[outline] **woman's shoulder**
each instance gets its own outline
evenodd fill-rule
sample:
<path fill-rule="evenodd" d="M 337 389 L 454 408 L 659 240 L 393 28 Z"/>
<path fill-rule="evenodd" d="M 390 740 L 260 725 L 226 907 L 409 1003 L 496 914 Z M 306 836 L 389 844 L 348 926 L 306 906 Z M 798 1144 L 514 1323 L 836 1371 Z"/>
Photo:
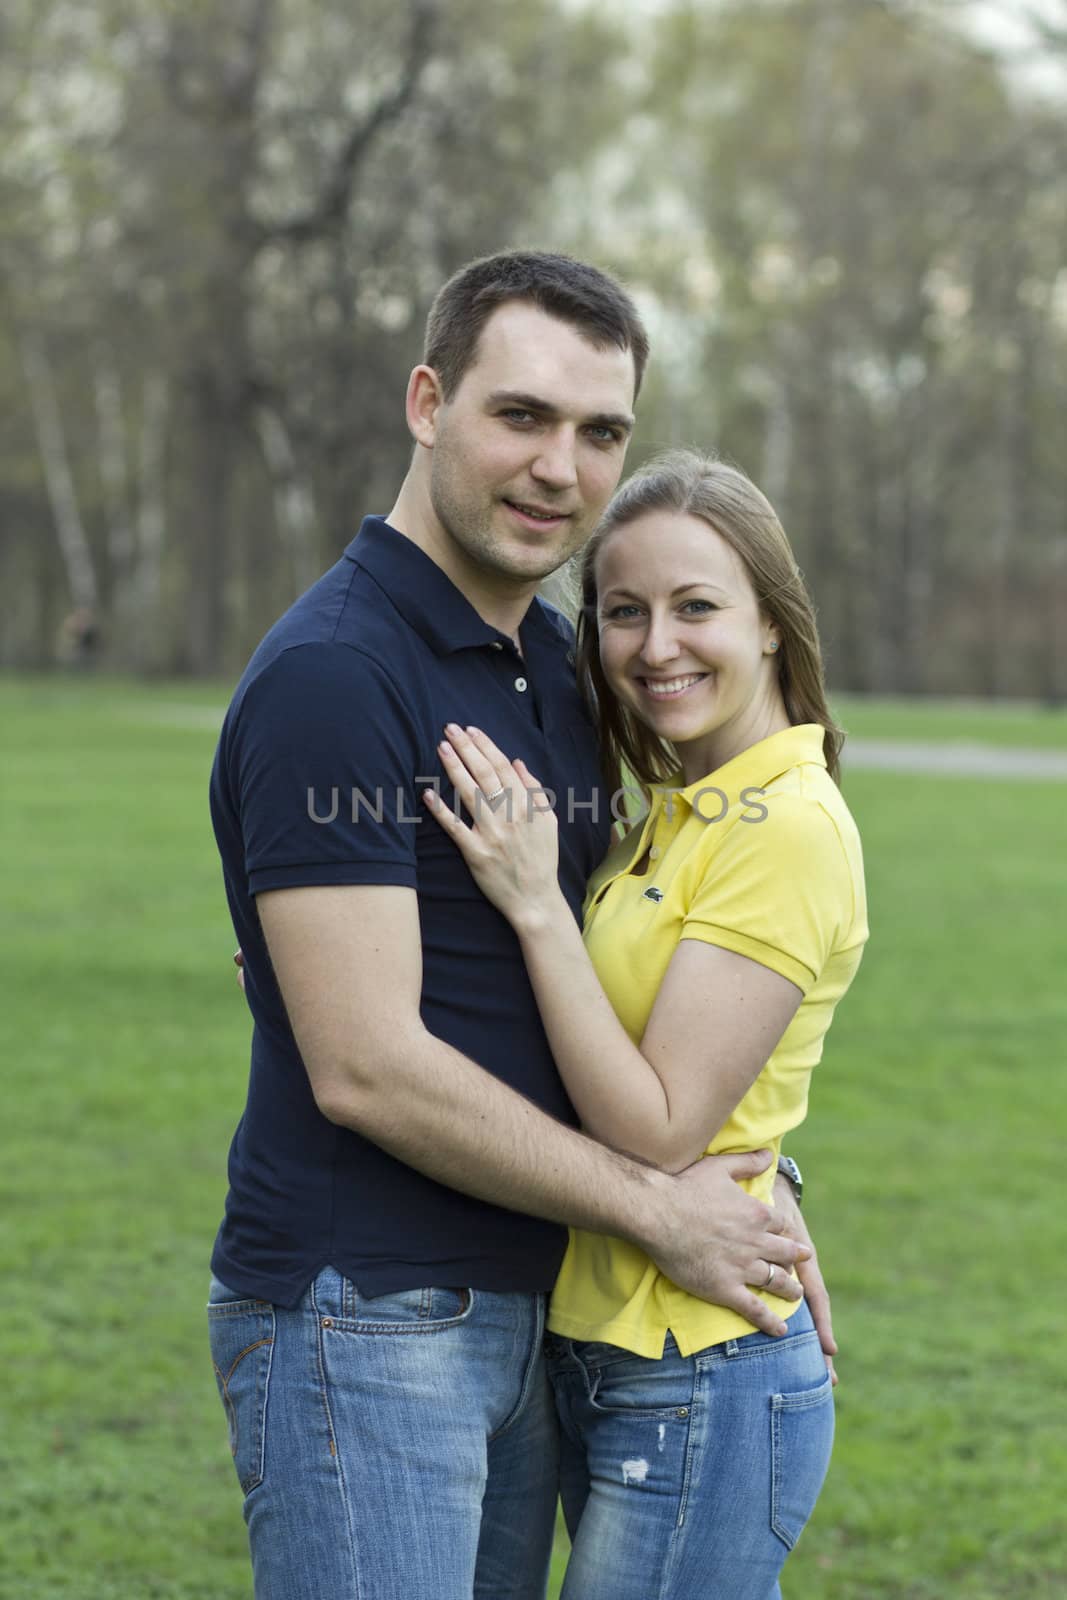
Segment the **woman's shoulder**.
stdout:
<path fill-rule="evenodd" d="M 867 937 L 866 889 L 862 847 L 858 827 L 842 792 L 824 767 L 811 763 L 794 767 L 769 784 L 762 803 L 767 807 L 769 828 L 764 837 L 764 848 L 778 858 L 782 883 L 798 877 L 827 903 L 837 901 L 841 918 L 841 932 L 848 942 L 862 943 Z"/>
<path fill-rule="evenodd" d="M 822 836 L 835 836 L 848 854 L 860 851 L 859 830 L 841 789 L 822 764 L 800 763 L 784 771 L 767 785 L 762 800 L 778 821 L 779 828 L 786 830 L 800 843 L 807 836 L 814 840 Z"/>
<path fill-rule="evenodd" d="M 749 791 L 746 810 L 738 815 L 717 850 L 709 858 L 706 869 L 717 876 L 726 872 L 757 887 L 780 907 L 784 893 L 806 897 L 815 893 L 824 907 L 836 906 L 841 921 L 851 924 L 861 917 L 865 902 L 863 859 L 859 831 L 840 789 L 822 765 L 802 762 L 787 769 L 768 781 L 758 796 Z"/>

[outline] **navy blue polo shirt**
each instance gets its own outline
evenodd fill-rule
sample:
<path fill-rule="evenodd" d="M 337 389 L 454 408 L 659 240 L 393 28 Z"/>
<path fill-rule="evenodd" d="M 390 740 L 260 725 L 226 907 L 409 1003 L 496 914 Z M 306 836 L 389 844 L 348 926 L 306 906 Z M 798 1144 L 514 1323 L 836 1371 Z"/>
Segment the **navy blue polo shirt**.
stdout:
<path fill-rule="evenodd" d="M 553 1061 L 516 938 L 507 922 L 481 895 L 458 851 L 423 805 L 419 794 L 434 781 L 453 799 L 436 750 L 446 720 L 480 725 L 509 757 L 521 757 L 558 798 L 561 887 L 578 918 L 588 877 L 607 850 L 610 822 L 599 781 L 593 733 L 574 684 L 568 624 L 537 598 L 520 625 L 521 650 L 481 618 L 433 560 L 381 518 L 367 518 L 342 559 L 287 612 L 264 638 L 239 683 L 222 729 L 211 780 L 211 809 L 234 927 L 245 958 L 246 992 L 254 1021 L 248 1099 L 230 1150 L 228 1198 L 211 1265 L 215 1275 L 238 1292 L 294 1306 L 317 1271 L 330 1264 L 370 1295 L 426 1285 L 470 1286 L 502 1291 L 547 1291 L 554 1282 L 567 1237 L 559 1226 L 493 1206 L 440 1185 L 320 1114 L 270 966 L 254 902 L 258 892 L 307 885 L 399 884 L 417 890 L 423 949 L 422 1018 L 427 1028 L 560 1120 L 576 1122 Z"/>

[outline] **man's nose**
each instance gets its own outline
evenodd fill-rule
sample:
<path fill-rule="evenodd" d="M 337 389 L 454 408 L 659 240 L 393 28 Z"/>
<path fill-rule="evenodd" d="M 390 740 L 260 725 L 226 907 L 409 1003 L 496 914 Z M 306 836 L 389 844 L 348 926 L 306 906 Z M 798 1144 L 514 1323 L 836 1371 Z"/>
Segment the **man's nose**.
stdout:
<path fill-rule="evenodd" d="M 576 440 L 573 431 L 560 429 L 552 432 L 548 437 L 543 439 L 537 458 L 531 468 L 532 477 L 555 490 L 567 489 L 577 484 Z"/>

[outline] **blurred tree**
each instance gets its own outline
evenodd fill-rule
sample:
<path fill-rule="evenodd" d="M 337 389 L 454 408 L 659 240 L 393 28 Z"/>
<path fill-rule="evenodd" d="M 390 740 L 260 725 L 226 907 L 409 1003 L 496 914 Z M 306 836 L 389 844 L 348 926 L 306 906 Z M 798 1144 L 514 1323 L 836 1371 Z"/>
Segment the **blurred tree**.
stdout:
<path fill-rule="evenodd" d="M 1061 444 L 1067 370 L 1067 125 L 1063 96 L 1038 95 L 963 29 L 965 0 L 710 0 L 657 8 L 635 24 L 560 0 L 503 8 L 486 0 L 144 0 L 9 0 L 0 19 L 0 319 L 0 664 L 46 661 L 63 617 L 98 615 L 111 661 L 143 670 L 232 670 L 271 618 L 337 554 L 366 509 L 386 509 L 410 450 L 399 402 L 432 291 L 465 258 L 512 243 L 546 243 L 612 265 L 631 281 L 652 323 L 655 344 L 636 452 L 668 440 L 717 445 L 750 469 L 780 507 L 821 606 L 833 681 L 841 687 L 1067 695 L 1067 455 Z M 1033 0 L 1035 41 L 1067 58 L 1067 3 Z"/>
<path fill-rule="evenodd" d="M 538 0 L 506 14 L 486 0 L 327 3 L 311 10 L 303 0 L 59 1 L 45 20 L 24 0 L 6 21 L 22 86 L 6 114 L 13 133 L 0 179 L 18 191 L 28 221 L 11 254 L 24 289 L 5 303 L 15 348 L 42 352 L 45 334 L 61 372 L 56 403 L 42 410 L 44 357 L 32 363 L 38 414 L 56 424 L 36 437 L 64 516 L 52 519 L 73 581 L 74 526 L 84 528 L 79 584 L 95 566 L 114 659 L 205 673 L 236 662 L 290 596 L 312 579 L 396 482 L 409 449 L 400 402 L 428 301 L 443 276 L 472 254 L 497 248 L 537 227 L 538 201 L 555 169 L 586 157 L 617 123 L 608 80 L 622 42 L 616 31 Z M 69 470 L 59 471 L 61 437 Z"/>
<path fill-rule="evenodd" d="M 1065 362 L 1064 221 L 1067 216 L 1063 103 L 1029 104 L 1009 84 L 993 56 L 950 22 L 961 8 L 874 0 L 758 0 L 755 4 L 681 5 L 657 20 L 644 101 L 647 131 L 642 158 L 618 187 L 635 263 L 647 261 L 686 355 L 681 393 L 651 421 L 656 435 L 677 438 L 679 414 L 702 443 L 718 445 L 752 471 L 779 505 L 821 606 L 835 683 L 884 691 L 942 688 L 980 692 L 1067 694 L 1062 657 L 1046 639 L 1040 666 L 1032 622 L 1035 610 L 1064 605 L 1063 571 L 1054 554 L 1062 537 L 1063 470 L 1052 417 Z M 685 246 L 663 248 L 663 217 Z"/>

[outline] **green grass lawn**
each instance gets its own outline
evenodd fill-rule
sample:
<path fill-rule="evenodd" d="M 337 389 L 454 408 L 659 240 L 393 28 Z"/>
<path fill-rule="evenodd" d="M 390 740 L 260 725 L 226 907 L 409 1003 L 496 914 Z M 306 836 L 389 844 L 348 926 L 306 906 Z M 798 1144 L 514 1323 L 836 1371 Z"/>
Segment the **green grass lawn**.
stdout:
<path fill-rule="evenodd" d="M 204 1341 L 205 1264 L 223 1200 L 226 1146 L 243 1101 L 249 1028 L 229 962 L 233 944 L 205 804 L 218 687 L 0 680 L 0 959 L 5 1158 L 0 1169 L 0 1258 L 6 1290 L 0 1356 L 5 1381 L 0 1436 L 0 1600 L 246 1600 L 250 1587 L 240 1508 Z M 1067 1232 L 1062 1195 L 1067 787 L 858 773 L 847 789 L 865 837 L 873 933 L 868 958 L 836 1024 L 814 1089 L 811 1119 L 789 1145 L 807 1170 L 810 1215 L 833 1287 L 840 1344 L 837 1455 L 814 1521 L 786 1570 L 786 1600 L 1005 1600 L 1067 1593 L 1060 1311 Z M 1066 744 L 1063 715 L 983 708 L 847 704 L 843 720 L 858 735 Z"/>
<path fill-rule="evenodd" d="M 832 696 L 835 715 L 851 735 L 867 738 L 933 741 L 939 743 L 971 743 L 1017 748 L 1067 750 L 1067 707 L 1045 707 L 1031 702 L 997 702 L 924 698 L 871 700 L 842 694 Z"/>

